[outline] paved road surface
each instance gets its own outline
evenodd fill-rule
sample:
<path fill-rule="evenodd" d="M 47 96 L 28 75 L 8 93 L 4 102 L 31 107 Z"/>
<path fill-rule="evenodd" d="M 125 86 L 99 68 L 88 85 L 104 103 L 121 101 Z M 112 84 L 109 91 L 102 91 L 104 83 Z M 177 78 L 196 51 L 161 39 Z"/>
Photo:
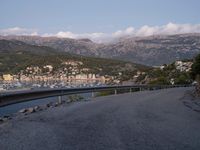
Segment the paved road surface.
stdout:
<path fill-rule="evenodd" d="M 146 91 L 130 94 L 130 93 L 97 98 L 93 101 L 75 103 L 70 105 L 64 105 L 59 107 L 36 113 L 20 118 L 8 122 L 0 125 L 0 149 L 3 150 L 176 150 L 200 150 L 200 113 L 194 111 L 183 104 L 183 99 L 188 98 L 188 96 L 183 95 L 192 88 L 176 88 L 154 91 Z"/>

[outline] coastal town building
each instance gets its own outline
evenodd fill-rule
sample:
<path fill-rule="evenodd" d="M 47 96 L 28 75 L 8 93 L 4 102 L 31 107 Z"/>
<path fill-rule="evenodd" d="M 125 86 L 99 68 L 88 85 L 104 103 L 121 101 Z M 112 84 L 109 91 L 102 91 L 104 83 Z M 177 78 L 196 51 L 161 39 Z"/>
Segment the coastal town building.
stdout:
<path fill-rule="evenodd" d="M 6 81 L 12 81 L 13 80 L 13 76 L 10 74 L 4 74 L 3 76 L 3 80 Z"/>
<path fill-rule="evenodd" d="M 177 61 L 176 60 L 175 65 L 176 69 L 182 72 L 189 72 L 191 69 L 193 62 L 187 61 L 189 62 Z"/>

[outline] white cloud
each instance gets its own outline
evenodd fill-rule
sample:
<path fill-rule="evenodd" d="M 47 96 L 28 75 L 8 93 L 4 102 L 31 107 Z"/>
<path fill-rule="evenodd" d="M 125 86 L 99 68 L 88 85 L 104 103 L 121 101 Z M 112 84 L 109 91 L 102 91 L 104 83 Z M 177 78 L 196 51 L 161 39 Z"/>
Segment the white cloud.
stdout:
<path fill-rule="evenodd" d="M 68 38 L 77 38 L 77 35 L 73 33 L 68 31 L 66 32 L 61 31 L 59 32 L 58 32 L 55 36 L 63 38 L 67 37 Z"/>
<path fill-rule="evenodd" d="M 29 29 L 17 27 L 12 27 L 14 28 L 0 29 L 0 35 L 6 35 L 4 36 L 9 35 L 30 35 L 34 36 L 38 35 L 37 30 L 33 29 Z"/>
<path fill-rule="evenodd" d="M 133 27 L 129 27 L 123 30 L 119 30 L 115 32 L 111 33 L 96 32 L 94 33 L 79 33 L 81 34 L 70 32 L 72 31 L 60 31 L 54 34 L 50 33 L 40 34 L 40 36 L 48 37 L 53 36 L 59 37 L 62 38 L 71 38 L 75 39 L 88 38 L 96 42 L 109 42 L 114 40 L 115 39 L 125 36 L 144 36 L 168 34 L 167 35 L 173 34 L 192 33 L 200 33 L 200 24 L 179 24 L 171 23 L 171 22 L 167 24 L 162 26 L 150 26 L 146 25 L 136 29 Z M 0 34 L 3 35 L 11 35 L 9 34 L 16 35 L 38 35 L 38 34 L 37 30 L 31 29 L 22 28 L 18 27 L 16 27 L 12 28 L 4 29 L 0 30 Z"/>
<path fill-rule="evenodd" d="M 54 35 L 54 36 L 62 38 L 71 38 L 75 39 L 88 38 L 94 41 L 99 43 L 104 42 L 109 42 L 116 38 L 118 38 L 124 36 L 132 35 L 134 33 L 135 29 L 132 27 L 128 27 L 128 28 L 124 30 L 120 30 L 113 33 L 105 33 L 101 32 L 89 33 L 85 33 L 79 34 L 73 33 L 69 31 L 63 32 L 65 31 L 61 31 L 55 34 Z M 48 34 L 47 34 L 43 36 L 48 36 Z"/>
<path fill-rule="evenodd" d="M 129 27 L 124 30 L 119 30 L 113 33 L 112 34 L 113 37 L 120 37 L 134 34 L 135 30 L 134 27 Z"/>
<path fill-rule="evenodd" d="M 150 26 L 146 25 L 136 29 L 133 27 L 129 27 L 123 30 L 119 30 L 115 32 L 108 34 L 110 33 L 90 33 L 76 34 L 68 31 L 66 32 L 61 31 L 56 34 L 55 35 L 55 36 L 65 38 L 73 38 L 77 39 L 82 38 L 88 38 L 96 42 L 109 42 L 114 40 L 115 39 L 125 36 L 144 36 L 159 35 L 168 34 L 166 35 L 174 34 L 193 33 L 200 33 L 200 24 L 193 25 L 191 24 L 182 24 L 168 23 L 168 24 L 161 26 Z"/>
<path fill-rule="evenodd" d="M 136 31 L 135 35 L 138 36 L 147 36 L 161 34 L 175 34 L 192 33 L 200 33 L 200 24 L 193 25 L 191 24 L 175 24 L 170 22 L 170 23 L 167 24 L 162 26 L 151 26 L 153 27 L 147 26 L 148 25 L 142 27 Z"/>
<path fill-rule="evenodd" d="M 159 34 L 159 27 L 158 26 L 152 27 L 146 25 L 142 27 L 135 32 L 135 35 L 138 36 L 148 36 L 156 34 Z"/>
<path fill-rule="evenodd" d="M 77 39 L 88 38 L 94 41 L 99 42 L 103 42 L 103 41 L 108 35 L 109 34 L 99 32 L 93 33 L 85 33 L 79 34 L 73 33 L 69 31 L 63 32 L 65 31 L 61 31 L 55 34 L 54 35 L 54 36 L 62 38 L 68 38 Z M 44 36 L 46 36 L 45 34 Z"/>

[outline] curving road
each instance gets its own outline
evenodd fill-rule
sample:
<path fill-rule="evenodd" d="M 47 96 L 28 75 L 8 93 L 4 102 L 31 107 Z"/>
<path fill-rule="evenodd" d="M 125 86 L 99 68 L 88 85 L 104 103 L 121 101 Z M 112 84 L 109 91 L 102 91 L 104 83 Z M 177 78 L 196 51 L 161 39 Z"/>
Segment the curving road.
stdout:
<path fill-rule="evenodd" d="M 147 91 L 102 97 L 94 98 L 94 101 L 80 102 L 49 109 L 45 111 L 35 113 L 30 115 L 15 119 L 3 124 L 0 124 L 0 149 L 3 150 L 200 150 L 200 113 L 195 111 L 191 108 L 185 106 L 183 102 L 192 98 L 186 93 L 192 90 L 192 88 L 174 88 L 155 91 Z"/>

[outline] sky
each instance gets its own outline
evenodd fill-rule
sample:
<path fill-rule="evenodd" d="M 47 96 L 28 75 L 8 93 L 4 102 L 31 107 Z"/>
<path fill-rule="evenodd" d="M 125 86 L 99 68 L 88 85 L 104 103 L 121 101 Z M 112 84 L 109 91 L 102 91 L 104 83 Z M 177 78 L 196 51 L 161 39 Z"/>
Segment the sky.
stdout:
<path fill-rule="evenodd" d="M 157 34 L 187 33 L 190 32 L 200 32 L 200 0 L 0 0 L 0 35 L 7 35 L 11 34 L 22 35 L 29 35 L 52 36 L 75 38 L 89 38 L 95 41 L 99 42 L 114 38 L 128 35 L 143 36 L 147 36 Z"/>

